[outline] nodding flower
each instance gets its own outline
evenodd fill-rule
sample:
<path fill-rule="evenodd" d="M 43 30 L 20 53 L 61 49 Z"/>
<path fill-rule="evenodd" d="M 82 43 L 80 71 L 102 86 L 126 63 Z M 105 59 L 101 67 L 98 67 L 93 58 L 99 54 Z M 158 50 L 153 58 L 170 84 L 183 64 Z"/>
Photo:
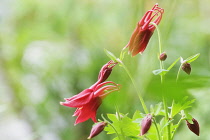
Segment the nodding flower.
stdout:
<path fill-rule="evenodd" d="M 191 124 L 187 119 L 186 121 L 188 128 L 194 133 L 195 133 L 198 137 L 200 132 L 199 128 L 199 124 L 197 120 L 193 118 L 192 121 L 194 123 Z"/>
<path fill-rule="evenodd" d="M 103 66 L 100 71 L 98 77 L 98 81 L 103 82 L 108 78 L 111 73 L 113 68 L 113 67 L 118 63 L 111 60 Z"/>
<path fill-rule="evenodd" d="M 159 24 L 162 18 L 163 12 L 164 14 L 164 9 L 163 9 L 159 7 L 158 8 L 158 4 L 155 4 L 153 8 L 145 13 L 145 14 L 142 18 L 138 23 L 131 37 L 129 42 L 128 43 L 125 47 L 124 49 L 128 47 L 129 47 L 129 51 L 133 57 L 139 53 L 143 53 L 144 49 L 145 50 L 148 43 L 156 27 L 152 24 L 150 23 L 152 22 L 156 24 L 157 25 Z"/>
<path fill-rule="evenodd" d="M 117 84 L 111 81 L 105 81 L 109 76 L 111 72 L 113 67 L 117 64 L 112 61 L 109 61 L 108 63 L 103 66 L 99 73 L 98 80 L 97 82 L 90 87 L 84 90 L 78 94 L 73 96 L 74 97 L 66 98 L 65 97 L 65 102 L 60 102 L 60 104 L 65 106 L 70 107 L 77 108 L 73 115 L 73 116 L 77 116 L 77 118 L 75 122 L 75 125 L 79 123 L 83 122 L 89 119 L 92 119 L 95 123 L 97 122 L 96 115 L 97 110 L 102 103 L 102 100 L 109 94 L 114 91 L 116 91 L 120 89 L 120 85 Z"/>
<path fill-rule="evenodd" d="M 140 134 L 141 136 L 147 133 L 151 126 L 152 122 L 152 115 L 151 114 L 147 114 L 147 116 L 142 119 L 141 126 L 141 130 Z"/>
<path fill-rule="evenodd" d="M 189 76 L 191 72 L 191 67 L 190 63 L 185 62 L 185 63 L 182 64 L 182 70 L 188 74 Z"/>
<path fill-rule="evenodd" d="M 107 122 L 99 122 L 95 124 L 94 125 L 92 128 L 89 136 L 88 139 L 90 139 L 96 136 L 102 132 L 107 124 Z"/>

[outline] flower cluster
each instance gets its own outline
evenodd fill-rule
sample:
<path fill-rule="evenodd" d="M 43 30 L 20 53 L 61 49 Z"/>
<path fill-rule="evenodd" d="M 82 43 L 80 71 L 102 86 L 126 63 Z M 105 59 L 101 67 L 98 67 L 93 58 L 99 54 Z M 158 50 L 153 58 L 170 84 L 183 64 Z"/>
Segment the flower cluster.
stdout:
<path fill-rule="evenodd" d="M 120 89 L 120 85 L 117 84 L 111 81 L 106 81 L 110 75 L 114 67 L 119 63 L 125 69 L 132 81 L 135 87 L 134 81 L 130 75 L 127 69 L 124 65 L 122 61 L 124 54 L 122 53 L 124 49 L 128 48 L 128 52 L 133 56 L 137 55 L 138 53 L 142 54 L 146 48 L 149 41 L 154 32 L 161 20 L 165 9 L 158 7 L 158 4 L 155 4 L 153 8 L 145 13 L 145 14 L 142 18 L 138 23 L 134 31 L 131 36 L 130 40 L 128 43 L 123 49 L 121 53 L 120 58 L 115 57 L 112 53 L 109 53 L 111 60 L 102 67 L 98 75 L 98 79 L 93 85 L 74 96 L 69 98 L 65 98 L 65 102 L 60 102 L 61 105 L 69 107 L 76 108 L 76 110 L 72 116 L 77 116 L 75 123 L 75 125 L 90 119 L 95 123 L 93 126 L 88 139 L 90 139 L 96 136 L 103 131 L 105 127 L 111 125 L 111 123 L 102 117 L 105 121 L 98 122 L 96 118 L 96 114 L 98 109 L 102 103 L 102 100 L 109 94 Z M 138 137 L 147 137 L 145 136 L 153 125 L 154 122 L 159 139 L 164 139 L 165 135 L 160 131 L 155 119 L 161 109 L 161 104 L 158 105 L 159 111 L 155 111 L 156 114 L 149 112 L 143 100 L 143 99 L 138 92 L 141 103 L 146 115 L 141 122 L 141 128 L 140 133 Z M 171 115 L 167 109 L 167 103 L 163 97 L 163 99 L 165 116 L 165 120 L 167 128 L 167 137 L 169 140 L 173 139 L 174 134 L 176 130 L 180 123 L 178 123 L 176 128 L 172 131 L 173 123 L 169 121 L 177 114 L 172 114 L 173 110 L 171 106 Z M 189 122 L 190 118 L 183 118 L 183 115 L 180 120 L 185 120 L 188 127 L 192 132 L 199 136 L 200 131 L 199 124 L 194 118 Z M 189 62 L 194 61 L 200 55 L 196 53 L 196 55 L 185 60 L 181 60 L 181 65 L 179 71 L 182 67 L 182 70 L 189 74 L 191 73 L 191 66 Z M 178 59 L 166 70 L 163 69 L 163 61 L 166 61 L 167 55 L 165 52 L 161 53 L 160 36 L 159 38 L 160 55 L 159 53 L 160 68 L 161 72 L 165 72 L 170 70 L 175 64 L 179 59 Z M 117 112 L 117 121 L 123 119 L 123 116 L 121 117 L 119 112 Z M 185 109 L 184 107 L 189 105 L 184 104 L 179 111 L 176 110 L 177 113 Z M 165 73 L 161 75 L 160 72 L 161 78 L 161 83 Z M 124 131 L 121 127 L 119 131 Z M 112 126 L 116 132 L 117 134 L 117 130 Z M 124 134 L 122 134 L 122 137 L 126 137 Z M 117 128 L 122 126 L 118 125 Z M 159 36 L 159 30 L 157 30 Z M 113 134 L 112 130 L 110 134 Z M 130 134 L 127 136 L 130 138 Z M 133 136 L 137 138 L 137 135 Z M 172 106 L 175 104 L 173 102 Z M 172 118 L 169 118 L 170 115 Z"/>

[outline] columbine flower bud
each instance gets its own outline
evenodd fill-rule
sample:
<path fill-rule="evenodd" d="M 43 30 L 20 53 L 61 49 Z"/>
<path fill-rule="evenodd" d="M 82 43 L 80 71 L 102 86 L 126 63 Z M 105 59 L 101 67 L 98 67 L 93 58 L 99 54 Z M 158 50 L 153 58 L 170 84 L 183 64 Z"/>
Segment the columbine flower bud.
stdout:
<path fill-rule="evenodd" d="M 103 82 L 108 78 L 111 73 L 113 68 L 117 63 L 111 60 L 112 61 L 110 61 L 103 66 L 100 71 L 98 76 L 98 80 L 102 83 Z"/>
<path fill-rule="evenodd" d="M 185 62 L 187 63 L 182 64 L 182 70 L 185 71 L 189 76 L 191 72 L 191 67 L 190 63 L 189 63 Z"/>
<path fill-rule="evenodd" d="M 107 124 L 106 122 L 98 122 L 100 123 L 96 123 L 92 128 L 89 136 L 88 139 L 90 139 L 96 136 L 103 131 L 105 127 Z"/>
<path fill-rule="evenodd" d="M 186 120 L 187 125 L 190 130 L 194 133 L 199 136 L 199 124 L 196 119 L 193 118 L 192 121 L 193 123 L 192 124 L 190 123 Z"/>
<path fill-rule="evenodd" d="M 144 118 L 142 119 L 141 126 L 141 135 L 140 133 L 141 136 L 148 132 L 149 128 L 150 129 L 152 122 L 152 116 L 153 115 L 149 114 Z"/>
<path fill-rule="evenodd" d="M 167 57 L 167 54 L 164 52 L 160 54 L 159 58 L 161 61 L 165 61 Z"/>

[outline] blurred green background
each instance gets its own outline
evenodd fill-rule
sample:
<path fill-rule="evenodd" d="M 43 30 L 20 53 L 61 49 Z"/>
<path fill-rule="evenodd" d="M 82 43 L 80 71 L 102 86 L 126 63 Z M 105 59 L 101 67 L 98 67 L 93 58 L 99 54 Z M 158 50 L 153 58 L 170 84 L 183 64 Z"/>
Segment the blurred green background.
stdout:
<path fill-rule="evenodd" d="M 173 97 L 177 101 L 185 96 L 197 99 L 190 111 L 191 115 L 199 121 L 201 128 L 201 136 L 198 137 L 189 131 L 184 122 L 181 126 L 175 139 L 178 140 L 209 140 L 210 120 L 209 116 L 210 112 L 209 102 L 210 100 L 210 72 L 209 74 L 210 66 L 210 19 L 209 15 L 210 11 L 210 0 L 193 0 L 189 1 L 173 0 L 79 0 L 0 0 L 0 132 L 1 140 L 85 140 L 88 136 L 93 123 L 91 120 L 85 122 L 74 126 L 75 117 L 71 117 L 75 109 L 62 106 L 58 103 L 65 98 L 70 97 L 91 86 L 96 81 L 100 67 L 110 60 L 104 53 L 104 47 L 118 56 L 121 50 L 127 43 L 137 23 L 147 10 L 151 9 L 154 4 L 158 2 L 160 7 L 165 9 L 164 15 L 159 27 L 161 31 L 163 50 L 167 52 L 168 56 L 165 66 L 169 66 L 172 62 L 180 56 L 186 58 L 197 53 L 202 53 L 198 60 L 192 63 L 192 72 L 190 76 L 181 71 L 178 85 L 175 82 L 176 75 L 179 65 L 177 64 L 166 76 L 166 94 L 170 101 Z M 155 104 L 161 101 L 159 88 L 160 78 L 152 74 L 152 70 L 159 68 L 159 63 L 157 59 L 158 45 L 157 33 L 155 32 L 147 48 L 143 54 L 132 58 L 126 55 L 125 62 L 139 86 L 147 105 Z M 110 94 L 103 102 L 97 113 L 100 120 L 100 114 L 115 113 L 115 109 L 113 106 L 117 103 L 121 112 L 132 116 L 136 109 L 143 110 L 131 83 L 124 70 L 116 65 L 109 79 L 117 83 L 123 85 L 121 91 Z M 104 132 L 95 138 L 95 140 L 107 140 L 113 138 L 113 136 L 108 136 Z"/>

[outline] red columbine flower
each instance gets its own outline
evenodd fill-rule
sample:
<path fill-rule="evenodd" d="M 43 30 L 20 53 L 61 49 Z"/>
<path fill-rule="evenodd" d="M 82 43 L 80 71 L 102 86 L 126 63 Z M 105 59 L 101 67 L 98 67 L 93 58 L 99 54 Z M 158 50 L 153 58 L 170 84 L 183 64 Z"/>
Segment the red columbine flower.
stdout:
<path fill-rule="evenodd" d="M 158 7 L 158 4 L 154 4 L 156 5 L 150 10 L 146 12 L 142 19 L 138 22 L 137 26 L 132 35 L 129 42 L 125 47 L 125 48 L 129 47 L 129 51 L 132 55 L 133 56 L 137 55 L 139 53 L 143 53 L 155 29 L 155 26 L 149 23 L 153 22 L 157 25 L 159 24 L 162 18 L 162 14 L 164 13 L 164 9 Z"/>
<path fill-rule="evenodd" d="M 187 121 L 189 120 L 186 120 L 187 125 L 190 130 L 194 133 L 199 136 L 199 124 L 196 119 L 193 118 L 192 121 L 193 123 L 192 124 Z"/>
<path fill-rule="evenodd" d="M 108 81 L 104 82 L 109 76 L 111 74 L 112 68 L 118 63 L 112 62 L 114 61 L 110 61 L 104 65 L 99 72 L 98 81 L 89 88 L 84 90 L 78 94 L 73 96 L 73 97 L 64 99 L 66 100 L 65 102 L 61 102 L 60 104 L 65 106 L 77 108 L 73 115 L 73 116 L 77 116 L 77 118 L 75 122 L 75 125 L 79 123 L 83 122 L 89 119 L 89 118 L 93 120 L 95 122 L 97 122 L 96 117 L 96 112 L 102 102 L 102 100 L 105 96 L 114 91 L 119 90 L 119 85 L 115 84 L 114 82 Z M 105 85 L 107 84 L 113 84 L 111 85 Z"/>
<path fill-rule="evenodd" d="M 119 85 L 115 84 L 114 82 L 108 81 L 107 81 L 94 86 L 92 88 L 86 89 L 70 98 L 66 98 L 65 100 L 66 100 L 65 102 L 61 102 L 60 104 L 65 106 L 77 108 L 73 115 L 73 116 L 77 116 L 77 118 L 75 122 L 75 125 L 79 123 L 83 122 L 89 119 L 91 119 L 95 122 L 97 122 L 96 118 L 96 114 L 97 110 L 101 104 L 102 103 L 102 99 L 104 98 L 110 93 L 114 91 L 119 90 Z M 105 84 L 110 84 L 109 83 L 113 85 L 107 85 Z"/>

